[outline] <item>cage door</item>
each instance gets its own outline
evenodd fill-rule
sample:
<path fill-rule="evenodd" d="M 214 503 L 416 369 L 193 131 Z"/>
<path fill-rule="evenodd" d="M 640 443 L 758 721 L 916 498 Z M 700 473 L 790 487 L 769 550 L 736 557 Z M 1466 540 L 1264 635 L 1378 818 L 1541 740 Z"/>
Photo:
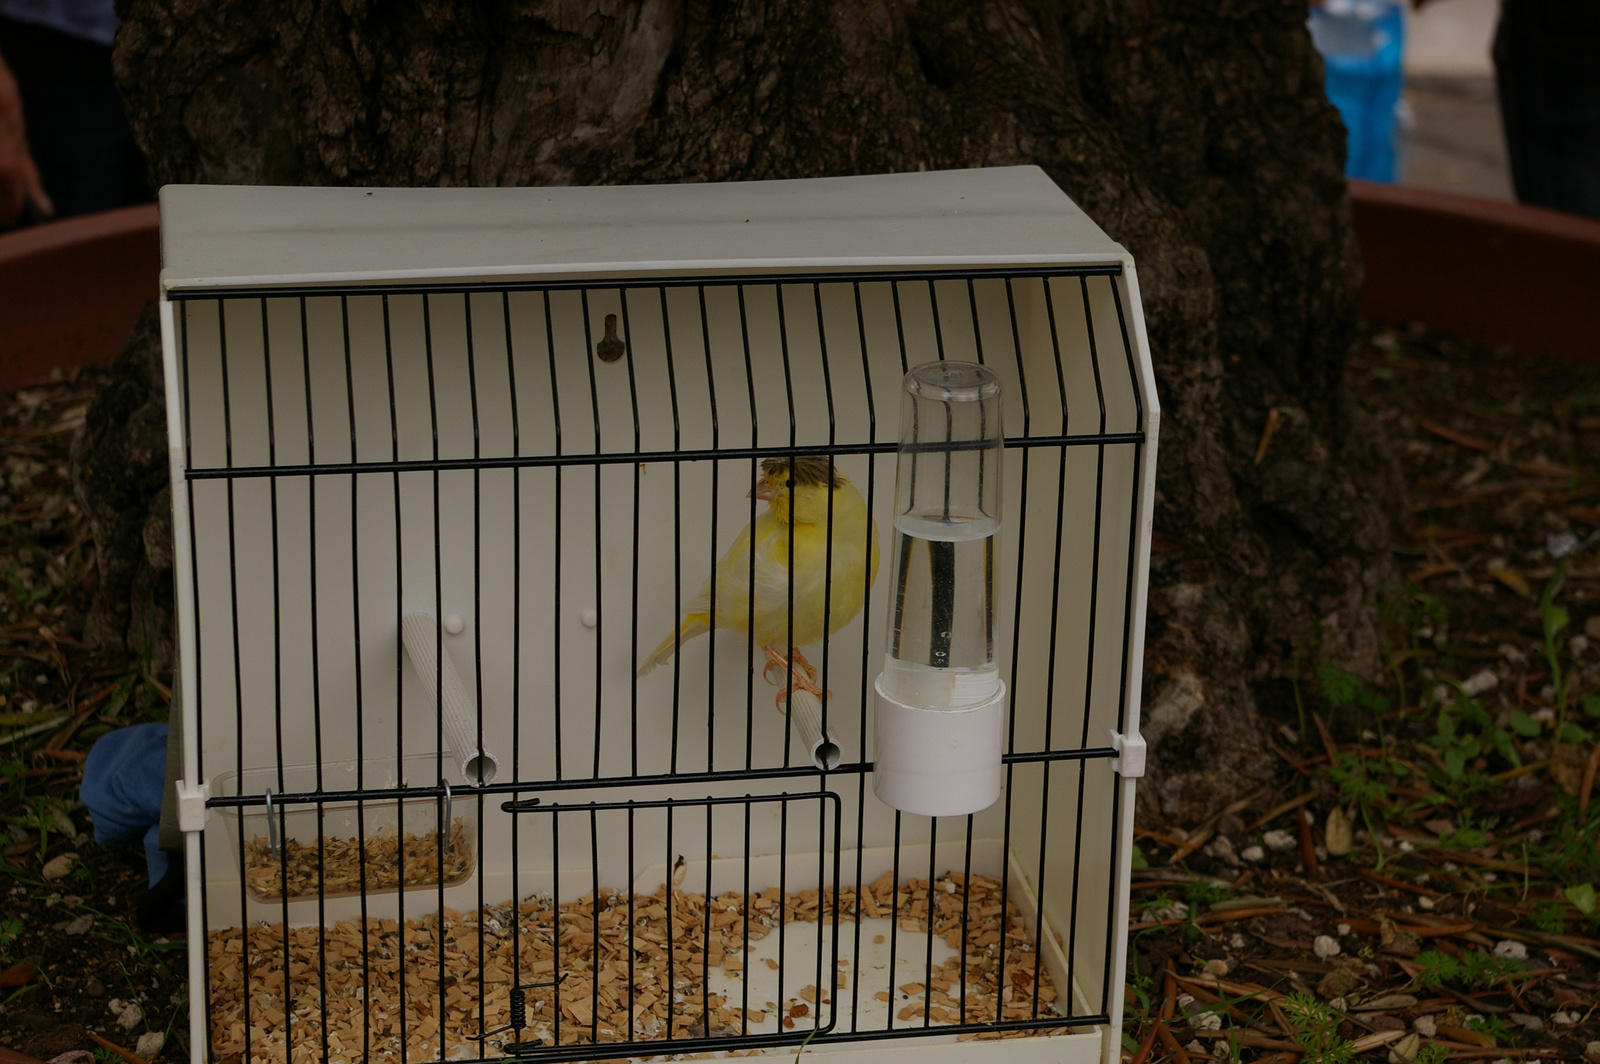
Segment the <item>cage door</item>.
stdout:
<path fill-rule="evenodd" d="M 834 991 L 838 966 L 840 797 L 830 791 L 800 794 L 547 804 L 536 798 L 508 801 L 503 808 L 516 815 L 515 897 L 523 900 L 500 923 L 513 967 L 509 972 L 484 970 L 480 981 L 509 976 L 486 991 L 481 1055 L 563 1060 L 748 1048 L 796 1043 L 835 1027 Z"/>

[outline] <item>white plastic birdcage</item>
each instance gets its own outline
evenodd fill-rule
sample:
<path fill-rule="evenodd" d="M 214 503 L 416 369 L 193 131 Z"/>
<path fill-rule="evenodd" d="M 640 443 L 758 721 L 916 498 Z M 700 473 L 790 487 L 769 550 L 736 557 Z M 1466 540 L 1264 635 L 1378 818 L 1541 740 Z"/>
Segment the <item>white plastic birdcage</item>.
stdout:
<path fill-rule="evenodd" d="M 1143 622 L 1158 413 L 1133 263 L 1035 167 L 727 185 L 449 190 L 170 186 L 162 191 L 164 332 L 175 519 L 184 756 L 178 810 L 187 834 L 193 1060 L 595 1059 L 751 1049 L 865 1060 L 897 1048 L 950 1060 L 982 1037 L 985 1060 L 1116 1061 L 1119 1048 Z M 907 371 L 941 360 L 986 398 L 978 428 L 904 434 L 899 420 Z M 896 505 L 897 451 L 946 469 L 945 502 L 927 513 Z M 971 469 L 985 536 L 949 533 L 951 469 Z M 958 643 L 987 693 L 939 686 Z M 878 683 L 889 651 L 913 680 Z M 988 446 L 984 460 L 921 453 Z M 874 779 L 879 742 L 896 772 Z M 935 545 L 890 543 L 911 528 Z M 784 529 L 770 498 L 793 499 Z M 754 522 L 758 549 L 733 549 Z M 696 637 L 696 608 L 717 622 Z"/>

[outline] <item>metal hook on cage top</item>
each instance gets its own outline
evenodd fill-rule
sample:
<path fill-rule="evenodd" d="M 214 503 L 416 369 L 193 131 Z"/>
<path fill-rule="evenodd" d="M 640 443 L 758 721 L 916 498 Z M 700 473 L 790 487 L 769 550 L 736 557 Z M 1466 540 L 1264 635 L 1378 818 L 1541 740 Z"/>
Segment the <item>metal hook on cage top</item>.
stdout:
<path fill-rule="evenodd" d="M 603 321 L 604 337 L 596 343 L 595 352 L 601 360 L 607 362 L 615 362 L 624 355 L 626 349 L 625 344 L 617 335 L 617 314 L 607 314 Z"/>
<path fill-rule="evenodd" d="M 268 841 L 270 854 L 273 859 L 278 859 L 280 854 L 278 826 L 274 814 L 272 802 L 272 792 L 270 788 L 264 788 L 264 794 Z"/>

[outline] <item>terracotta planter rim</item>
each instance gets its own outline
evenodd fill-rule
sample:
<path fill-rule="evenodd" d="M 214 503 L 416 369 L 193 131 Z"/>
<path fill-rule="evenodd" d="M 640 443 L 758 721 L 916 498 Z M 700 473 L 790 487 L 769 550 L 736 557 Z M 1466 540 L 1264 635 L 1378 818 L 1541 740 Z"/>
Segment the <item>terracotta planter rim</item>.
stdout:
<path fill-rule="evenodd" d="M 55 371 L 108 362 L 115 356 L 144 302 L 157 297 L 160 262 L 158 209 L 152 203 L 58 221 L 0 235 L 0 390 L 6 391 L 49 381 Z"/>
<path fill-rule="evenodd" d="M 1527 358 L 1549 357 L 1600 364 L 1600 316 L 1593 311 L 1600 285 L 1600 221 L 1540 208 L 1430 190 L 1381 186 L 1352 180 L 1350 187 L 1351 216 L 1365 269 L 1361 309 L 1369 320 L 1397 325 L 1417 324 L 1467 341 L 1507 347 Z"/>
<path fill-rule="evenodd" d="M 41 253 L 104 239 L 145 232 L 159 227 L 158 207 L 154 204 L 143 204 L 57 221 L 48 222 L 0 235 L 0 266 L 8 265 Z"/>
<path fill-rule="evenodd" d="M 1588 246 L 1600 247 L 1600 221 L 1581 216 L 1540 207 L 1438 190 L 1381 184 L 1351 178 L 1348 187 L 1353 201 L 1432 215 L 1441 220 L 1456 219 L 1536 237 L 1568 241 Z"/>

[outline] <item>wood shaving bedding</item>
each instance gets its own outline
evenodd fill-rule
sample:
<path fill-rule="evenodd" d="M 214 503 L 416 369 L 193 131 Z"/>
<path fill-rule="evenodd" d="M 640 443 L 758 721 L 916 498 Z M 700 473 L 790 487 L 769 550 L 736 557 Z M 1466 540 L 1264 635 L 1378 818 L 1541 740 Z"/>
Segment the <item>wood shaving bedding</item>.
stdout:
<path fill-rule="evenodd" d="M 748 948 L 788 922 L 832 924 L 835 905 L 833 889 L 712 896 L 672 889 L 663 884 L 652 896 L 609 890 L 556 906 L 544 895 L 464 914 L 449 909 L 406 921 L 403 935 L 395 920 L 342 921 L 328 928 L 267 925 L 209 933 L 211 1045 L 223 1064 L 243 1064 L 247 1047 L 251 1064 L 284 1061 L 287 1040 L 289 1064 L 321 1064 L 326 1031 L 329 1062 L 400 1062 L 435 1060 L 448 1060 L 498 1056 L 518 1037 L 508 1029 L 513 978 L 537 986 L 526 991 L 527 1026 L 521 1039 L 549 1044 L 642 1043 L 618 1049 L 640 1055 L 671 1050 L 666 1038 L 735 1037 L 770 1018 L 802 1033 L 819 994 L 816 985 L 796 986 L 782 1003 L 750 1000 L 747 1007 L 702 985 L 709 969 L 742 973 Z M 836 899 L 840 923 L 899 914 L 901 939 L 928 934 L 931 897 L 932 933 L 958 952 L 933 968 L 928 983 L 895 989 L 898 1020 L 940 1026 L 1056 1017 L 1057 989 L 1032 947 L 1031 928 L 1010 899 L 1001 908 L 999 879 L 975 874 L 965 892 L 960 872 L 935 880 L 909 879 L 896 889 L 889 874 L 862 889 L 843 888 Z M 1064 1032 L 1066 1028 L 969 1032 L 961 1038 L 1015 1037 Z M 861 995 L 886 1000 L 872 975 L 865 975 Z M 966 995 L 961 997 L 963 928 L 966 934 Z M 850 983 L 842 960 L 835 986 Z M 968 919 L 960 918 L 966 893 Z"/>

